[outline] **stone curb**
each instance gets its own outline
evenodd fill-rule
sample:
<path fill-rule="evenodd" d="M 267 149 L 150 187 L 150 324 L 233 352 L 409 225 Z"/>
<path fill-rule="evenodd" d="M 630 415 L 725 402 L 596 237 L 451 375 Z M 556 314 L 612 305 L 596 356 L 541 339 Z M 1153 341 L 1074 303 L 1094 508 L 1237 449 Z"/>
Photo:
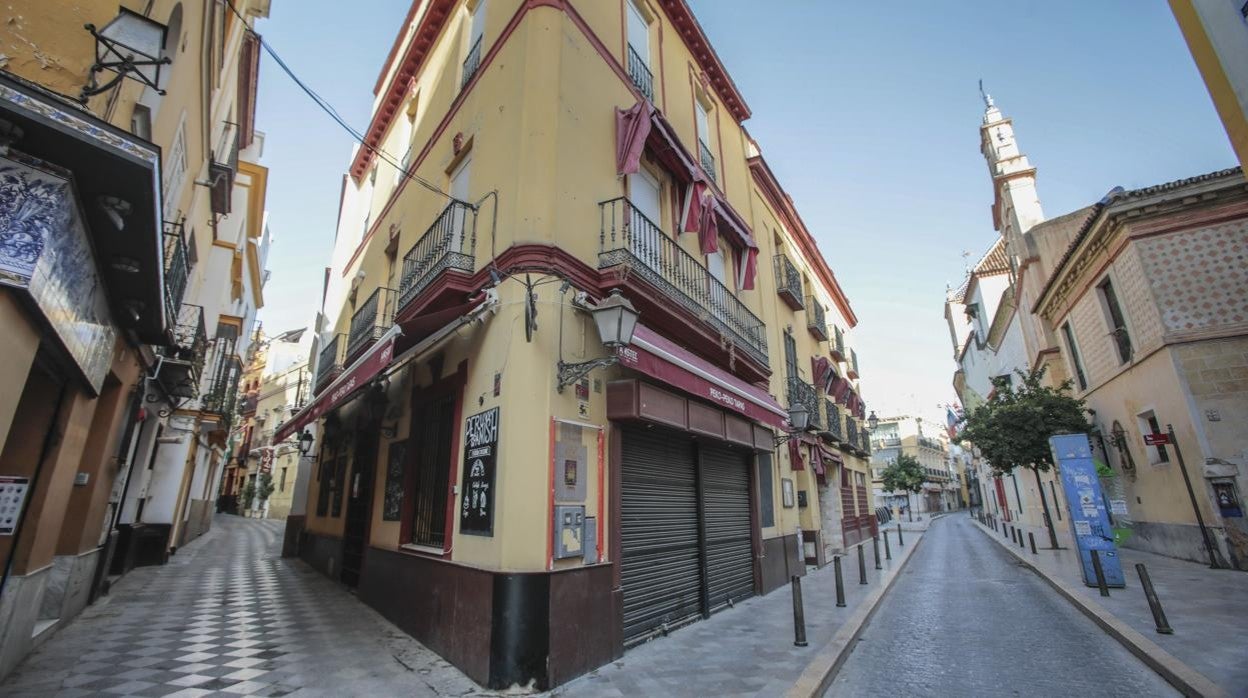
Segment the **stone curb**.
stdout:
<path fill-rule="evenodd" d="M 820 696 L 830 685 L 832 680 L 852 651 L 854 644 L 909 560 L 925 538 L 926 531 L 914 531 L 918 536 L 915 542 L 907 546 L 892 574 L 860 604 L 827 644 L 820 649 L 794 684 L 785 694 L 791 698 L 802 698 Z"/>
<path fill-rule="evenodd" d="M 1229 694 L 1211 680 L 1175 657 L 1115 616 L 1107 610 L 1061 580 L 1051 576 L 1039 567 L 1031 563 L 1025 555 L 1003 540 L 998 540 L 999 533 L 973 519 L 972 523 L 1022 564 L 1035 573 L 1085 615 L 1173 686 L 1189 697 L 1224 698 Z"/>

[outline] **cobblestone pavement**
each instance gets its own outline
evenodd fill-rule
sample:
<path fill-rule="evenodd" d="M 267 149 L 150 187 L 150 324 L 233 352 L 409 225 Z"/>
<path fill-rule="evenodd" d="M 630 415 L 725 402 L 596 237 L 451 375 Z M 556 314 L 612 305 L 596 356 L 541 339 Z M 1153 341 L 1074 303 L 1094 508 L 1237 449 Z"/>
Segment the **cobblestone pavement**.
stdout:
<path fill-rule="evenodd" d="M 882 561 L 883 571 L 875 571 L 871 541 L 864 546 L 868 585 L 860 584 L 856 547 L 842 561 L 847 607 L 836 608 L 834 566 L 830 564 L 802 578 L 802 585 L 808 647 L 795 647 L 791 589 L 787 584 L 765 596 L 747 599 L 710 617 L 627 651 L 621 659 L 555 689 L 553 696 L 618 698 L 638 696 L 782 696 L 882 580 L 880 576 L 895 574 L 902 562 L 902 551 L 914 549 L 924 534 L 911 528 L 919 523 L 905 525 L 904 548 L 899 548 L 895 531 L 890 534 L 892 561 Z"/>
<path fill-rule="evenodd" d="M 283 522 L 218 515 L 209 534 L 181 549 L 166 566 L 137 569 L 122 579 L 111 592 L 29 656 L 0 688 L 4 697 L 109 695 L 174 696 L 457 696 L 478 693 L 478 687 L 455 668 L 386 621 L 339 586 L 299 562 L 279 559 Z"/>
<path fill-rule="evenodd" d="M 1153 696 L 1178 695 L 1172 687 L 1060 596 L 1033 572 L 1019 565 L 973 525 L 964 513 L 936 519 L 924 536 L 924 541 L 869 624 L 826 695 L 865 696 L 931 695 L 936 696 Z"/>

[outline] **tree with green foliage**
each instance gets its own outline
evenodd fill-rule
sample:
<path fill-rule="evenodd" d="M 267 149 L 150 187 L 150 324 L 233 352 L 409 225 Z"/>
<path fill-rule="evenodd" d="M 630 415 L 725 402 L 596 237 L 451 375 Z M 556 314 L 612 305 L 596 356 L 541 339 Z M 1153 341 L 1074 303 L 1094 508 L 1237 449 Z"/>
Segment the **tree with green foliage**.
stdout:
<path fill-rule="evenodd" d="M 240 493 L 241 505 L 240 510 L 241 516 L 247 516 L 247 512 L 250 508 L 251 503 L 256 494 L 256 486 L 254 482 L 248 482 L 242 489 Z"/>
<path fill-rule="evenodd" d="M 256 495 L 259 501 L 259 508 L 263 510 L 265 503 L 274 491 L 275 487 L 271 473 L 262 473 L 259 477 L 258 483 L 256 487 Z"/>
<path fill-rule="evenodd" d="M 995 389 L 989 400 L 965 414 L 960 438 L 973 443 L 998 475 L 1006 475 L 1021 467 L 1031 469 L 1036 479 L 1052 548 L 1058 548 L 1058 542 L 1039 473 L 1050 470 L 1054 465 L 1048 439 L 1056 434 L 1087 433 L 1089 428 L 1084 413 L 1084 401 L 1071 395 L 1071 380 L 1053 388 L 1043 384 L 1044 367 L 1029 372 L 1017 371 L 1018 384 L 1013 387 L 1007 377 L 993 379 Z"/>
<path fill-rule="evenodd" d="M 924 470 L 918 460 L 913 455 L 902 453 L 881 472 L 882 487 L 887 491 L 903 491 L 907 493 L 908 516 L 913 520 L 913 514 L 909 502 L 911 493 L 917 493 L 921 491 L 925 476 Z"/>

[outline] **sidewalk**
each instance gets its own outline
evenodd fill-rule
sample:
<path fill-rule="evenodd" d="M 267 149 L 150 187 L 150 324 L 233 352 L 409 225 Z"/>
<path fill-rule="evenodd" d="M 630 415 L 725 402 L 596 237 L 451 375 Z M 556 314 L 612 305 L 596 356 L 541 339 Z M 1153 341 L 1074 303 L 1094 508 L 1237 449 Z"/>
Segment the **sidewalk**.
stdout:
<path fill-rule="evenodd" d="M 875 570 L 871 540 L 863 544 L 869 584 L 860 584 L 856 548 L 841 560 L 847 607 L 836 608 L 834 565 L 830 564 L 801 578 L 808 647 L 795 647 L 791 588 L 786 585 L 765 596 L 750 598 L 712 616 L 626 652 L 623 658 L 553 690 L 551 696 L 695 696 L 818 695 L 823 683 L 847 654 L 857 634 L 919 544 L 930 518 L 922 522 L 904 523 L 904 546 L 898 546 L 895 522 L 887 528 L 893 560 L 885 560 L 883 538 L 880 542 L 882 571 Z"/>
<path fill-rule="evenodd" d="M 1248 697 L 1248 638 L 1243 625 L 1248 609 L 1248 573 L 1213 569 L 1204 565 L 1120 547 L 1119 551 L 1127 588 L 1110 590 L 1110 597 L 1101 597 L 1097 588 L 1087 586 L 1082 580 L 1077 554 L 1070 535 L 1059 529 L 1059 542 L 1069 548 L 1061 550 L 1039 549 L 1036 556 L 1012 543 L 1009 538 L 975 521 L 975 525 L 1011 552 L 1089 614 L 1121 642 L 1165 676 L 1169 670 L 1200 691 L 1204 679 L 1204 693 L 1217 695 L 1218 688 L 1230 695 Z M 1144 563 L 1174 634 L 1164 635 L 1157 633 L 1135 566 Z"/>

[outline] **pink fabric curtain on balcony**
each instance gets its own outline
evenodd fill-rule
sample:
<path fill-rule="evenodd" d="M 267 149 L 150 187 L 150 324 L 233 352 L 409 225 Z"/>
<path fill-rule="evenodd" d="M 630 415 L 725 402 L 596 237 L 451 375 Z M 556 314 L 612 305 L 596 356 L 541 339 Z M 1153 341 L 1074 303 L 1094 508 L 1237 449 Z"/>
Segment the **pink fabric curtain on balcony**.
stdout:
<path fill-rule="evenodd" d="M 825 465 L 822 456 L 822 449 L 816 444 L 812 444 L 810 448 L 812 468 L 817 475 L 822 476 L 825 474 Z"/>
<path fill-rule="evenodd" d="M 830 361 L 824 357 L 812 357 L 812 374 L 814 378 L 815 385 L 821 389 L 826 393 L 831 394 L 834 381 L 837 377 L 834 369 Z"/>
<path fill-rule="evenodd" d="M 617 168 L 620 175 L 632 174 L 639 171 L 641 157 L 651 130 L 654 111 L 649 102 L 643 100 L 627 110 L 616 108 Z"/>

